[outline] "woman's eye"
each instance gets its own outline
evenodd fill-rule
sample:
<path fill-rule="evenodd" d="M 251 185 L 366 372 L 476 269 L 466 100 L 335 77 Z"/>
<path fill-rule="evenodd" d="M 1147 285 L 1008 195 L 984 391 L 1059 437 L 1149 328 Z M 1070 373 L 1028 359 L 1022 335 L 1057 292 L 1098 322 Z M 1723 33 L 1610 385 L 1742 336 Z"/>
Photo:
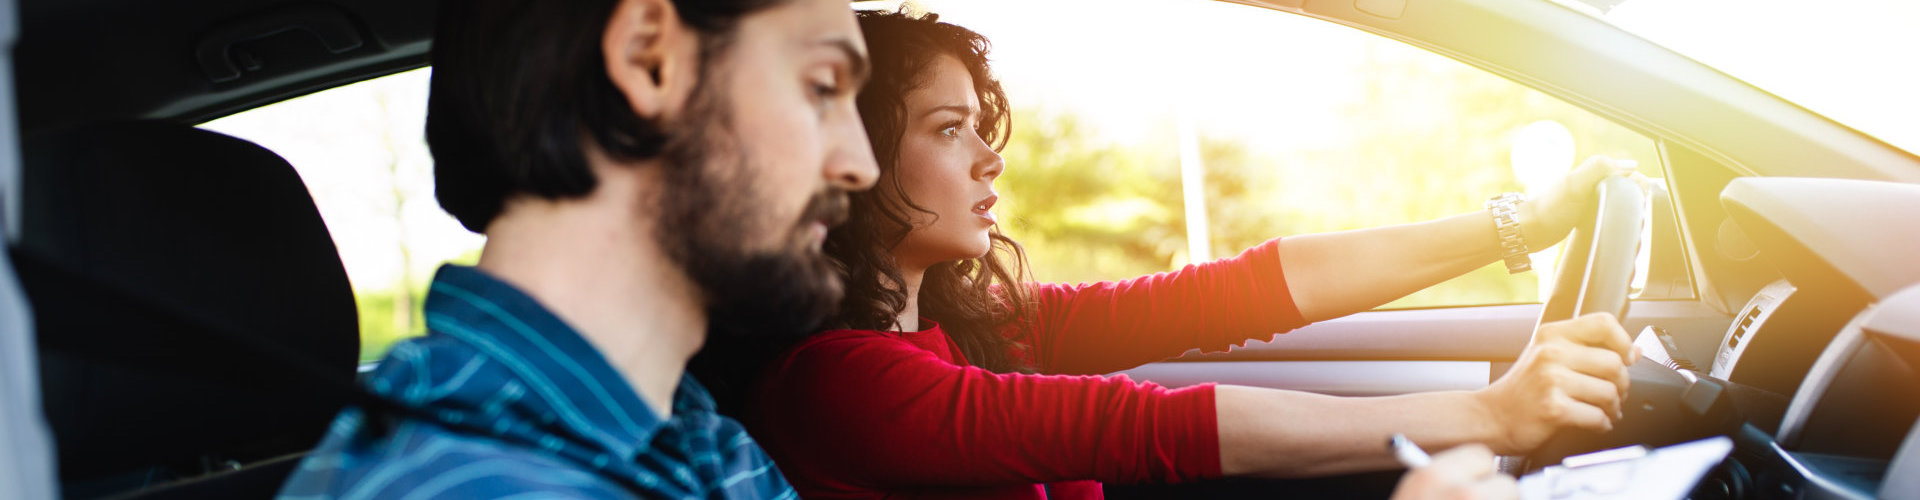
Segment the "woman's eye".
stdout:
<path fill-rule="evenodd" d="M 939 132 L 940 135 L 947 138 L 956 138 L 960 136 L 962 132 L 962 125 L 958 123 L 950 123 L 943 125 Z"/>

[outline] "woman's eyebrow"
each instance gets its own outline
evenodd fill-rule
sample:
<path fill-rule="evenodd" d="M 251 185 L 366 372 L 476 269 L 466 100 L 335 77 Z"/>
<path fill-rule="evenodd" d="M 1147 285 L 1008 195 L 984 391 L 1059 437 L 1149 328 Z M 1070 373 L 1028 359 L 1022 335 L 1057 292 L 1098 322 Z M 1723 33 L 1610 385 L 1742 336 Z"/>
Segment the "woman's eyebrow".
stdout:
<path fill-rule="evenodd" d="M 978 112 L 970 106 L 958 104 L 949 104 L 931 108 L 921 114 L 922 118 L 928 116 L 944 111 L 949 111 L 966 116 L 972 116 Z"/>

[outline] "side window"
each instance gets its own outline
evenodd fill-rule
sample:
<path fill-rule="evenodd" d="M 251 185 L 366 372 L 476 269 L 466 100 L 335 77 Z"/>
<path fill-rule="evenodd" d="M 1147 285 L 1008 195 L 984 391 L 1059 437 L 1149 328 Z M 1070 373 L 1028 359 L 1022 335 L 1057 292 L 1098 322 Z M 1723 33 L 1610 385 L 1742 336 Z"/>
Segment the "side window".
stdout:
<path fill-rule="evenodd" d="M 295 167 L 312 195 L 337 247 L 355 292 L 361 328 L 362 361 L 378 360 L 393 342 L 425 332 L 419 311 L 426 287 L 437 265 L 447 261 L 473 263 L 484 238 L 463 228 L 439 207 L 433 195 L 432 161 L 423 139 L 429 69 L 420 69 L 344 86 L 242 112 L 203 124 L 203 128 L 250 140 L 283 156 Z"/>
<path fill-rule="evenodd" d="M 1003 153 L 1008 167 L 1000 182 L 1007 232 L 1026 246 L 1036 279 L 1067 282 L 1119 279 L 1228 256 L 1277 236 L 1344 230 L 1423 221 L 1482 209 L 1484 199 L 1506 191 L 1538 191 L 1590 154 L 1636 159 L 1649 179 L 1663 178 L 1653 140 L 1550 96 L 1454 60 L 1372 34 L 1303 16 L 1226 3 L 1176 2 L 1108 10 L 1065 0 L 1076 22 L 1072 31 L 1042 29 L 1048 15 L 1003 13 L 975 2 L 940 2 L 931 8 L 947 20 L 979 30 L 993 41 L 995 68 L 1015 109 L 1014 135 Z M 1538 271 L 1512 277 L 1497 263 L 1383 306 L 1388 309 L 1539 302 L 1550 288 L 1558 247 L 1533 255 Z M 1139 26 L 1168 27 L 1170 32 L 1140 37 Z M 1677 245 L 1652 251 L 1678 253 Z"/>

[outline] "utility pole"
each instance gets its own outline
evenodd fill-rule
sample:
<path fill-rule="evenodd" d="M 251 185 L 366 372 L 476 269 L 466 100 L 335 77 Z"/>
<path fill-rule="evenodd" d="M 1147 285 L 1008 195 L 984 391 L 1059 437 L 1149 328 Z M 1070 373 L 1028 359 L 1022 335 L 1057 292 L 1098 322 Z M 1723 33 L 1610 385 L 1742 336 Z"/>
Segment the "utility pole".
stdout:
<path fill-rule="evenodd" d="M 1188 247 L 1189 263 L 1198 263 L 1212 260 L 1208 214 L 1206 204 L 1205 167 L 1197 131 L 1187 106 L 1183 104 L 1178 110 L 1177 127 L 1178 144 Z"/>

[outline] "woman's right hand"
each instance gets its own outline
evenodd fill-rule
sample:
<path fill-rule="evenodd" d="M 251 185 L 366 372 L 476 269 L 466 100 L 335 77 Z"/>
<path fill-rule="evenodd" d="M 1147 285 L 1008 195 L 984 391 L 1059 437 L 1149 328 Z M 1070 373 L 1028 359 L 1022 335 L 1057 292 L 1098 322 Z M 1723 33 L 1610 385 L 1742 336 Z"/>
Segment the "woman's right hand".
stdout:
<path fill-rule="evenodd" d="M 1603 432 L 1610 430 L 1621 413 L 1620 406 L 1629 386 L 1628 368 L 1636 355 L 1627 334 L 1611 314 L 1595 313 L 1568 320 L 1543 324 L 1509 371 L 1476 394 L 1491 421 L 1500 426 L 1499 439 L 1488 444 L 1502 454 L 1521 454 L 1535 449 L 1561 428 L 1581 428 Z"/>
<path fill-rule="evenodd" d="M 1400 479 L 1392 500 L 1468 500 L 1517 499 L 1519 494 L 1517 483 L 1513 478 L 1497 472 L 1494 462 L 1495 458 L 1489 449 L 1480 445 L 1463 445 L 1435 455 L 1431 464 L 1411 470 Z"/>

